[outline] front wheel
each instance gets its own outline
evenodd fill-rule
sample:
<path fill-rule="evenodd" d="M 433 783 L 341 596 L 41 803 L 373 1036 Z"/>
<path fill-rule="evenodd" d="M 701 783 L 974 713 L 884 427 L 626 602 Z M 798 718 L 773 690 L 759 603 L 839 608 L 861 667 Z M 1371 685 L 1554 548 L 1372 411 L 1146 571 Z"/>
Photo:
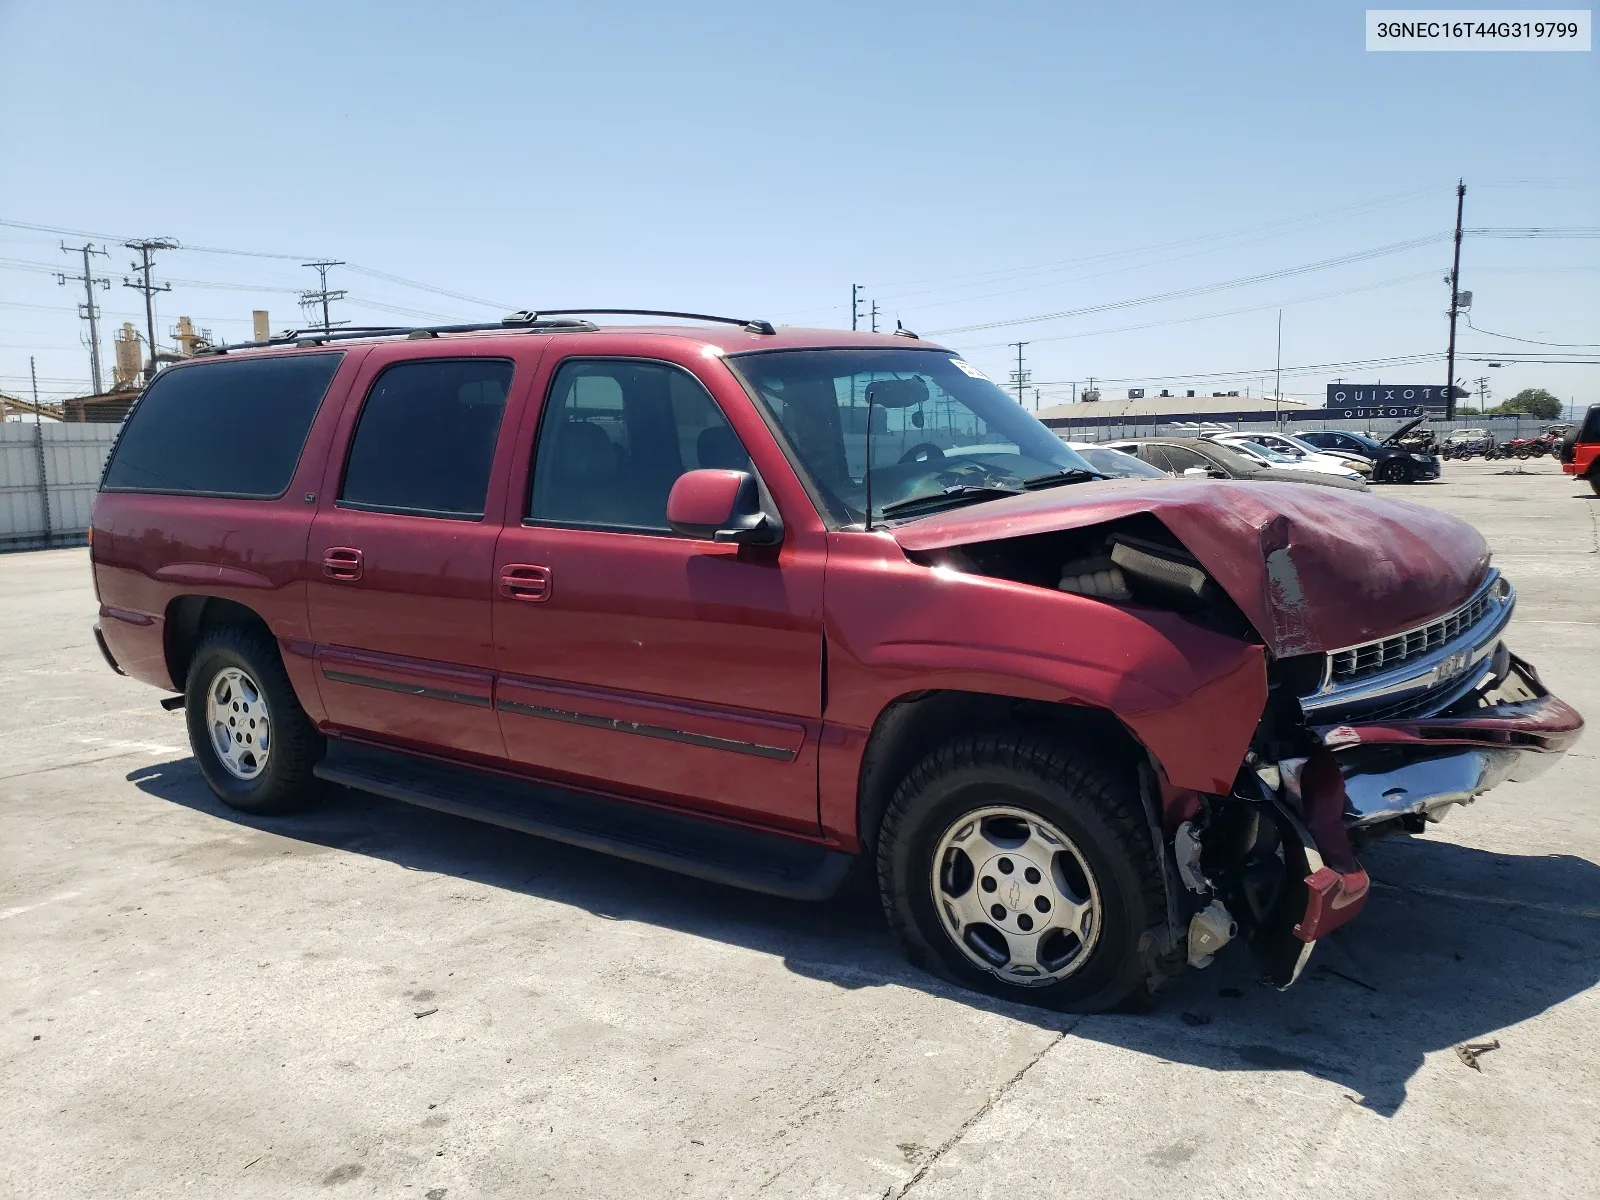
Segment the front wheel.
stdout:
<path fill-rule="evenodd" d="M 257 629 L 230 625 L 211 631 L 196 651 L 187 674 L 185 706 L 191 748 L 201 772 L 214 793 L 229 806 L 255 815 L 288 812 L 307 803 L 314 791 L 313 768 L 326 746 L 298 702 L 273 639 Z"/>
<path fill-rule="evenodd" d="M 1115 770 L 1056 742 L 1016 735 L 960 739 L 925 758 L 902 782 L 882 822 L 878 848 L 879 893 L 890 925 L 911 961 L 968 986 L 1017 1002 L 1078 1011 L 1103 1011 L 1125 1001 L 1147 1002 L 1157 985 L 1152 948 L 1166 916 L 1163 881 L 1131 770 Z"/>

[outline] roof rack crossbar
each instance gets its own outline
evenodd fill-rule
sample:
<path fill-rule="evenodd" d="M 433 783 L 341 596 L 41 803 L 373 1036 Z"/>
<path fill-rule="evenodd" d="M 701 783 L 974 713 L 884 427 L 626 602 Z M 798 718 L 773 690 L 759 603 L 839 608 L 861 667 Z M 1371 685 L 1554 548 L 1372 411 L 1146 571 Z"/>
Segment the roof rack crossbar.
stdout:
<path fill-rule="evenodd" d="M 566 308 L 558 309 L 525 310 L 513 315 L 534 318 L 553 316 L 594 315 L 619 315 L 652 316 L 704 321 L 738 326 L 755 333 L 772 334 L 775 330 L 771 323 L 765 320 L 666 310 L 654 310 L 627 308 Z"/>
<path fill-rule="evenodd" d="M 735 325 L 753 333 L 769 335 L 776 331 L 769 321 L 676 311 L 621 308 L 568 308 L 537 311 L 525 310 L 512 313 L 498 321 L 420 326 L 342 326 L 332 329 L 315 327 L 285 330 L 265 340 L 219 345 L 200 350 L 199 354 L 222 355 L 234 350 L 293 345 L 319 345 L 336 341 L 385 337 L 424 338 L 445 334 L 513 330 L 592 330 L 598 328 L 589 321 L 574 319 L 585 316 L 626 315 L 665 317 Z"/>

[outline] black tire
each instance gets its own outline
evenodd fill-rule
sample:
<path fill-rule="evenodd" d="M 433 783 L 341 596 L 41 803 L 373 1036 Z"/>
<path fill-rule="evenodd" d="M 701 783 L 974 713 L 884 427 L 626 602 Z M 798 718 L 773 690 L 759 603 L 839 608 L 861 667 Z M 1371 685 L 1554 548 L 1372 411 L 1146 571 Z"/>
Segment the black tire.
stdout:
<path fill-rule="evenodd" d="M 1588 478 L 1592 491 L 1598 496 L 1600 496 L 1600 472 L 1590 473 Z"/>
<path fill-rule="evenodd" d="M 1071 747 L 1029 735 L 1003 734 L 960 739 L 927 756 L 901 782 L 882 821 L 877 851 L 879 891 L 888 922 L 908 958 L 917 965 L 966 986 L 1015 1002 L 1081 1012 L 1103 1011 L 1124 1004 L 1147 1006 L 1154 994 L 1151 948 L 1165 929 L 1165 890 L 1133 771 L 1112 769 Z M 1031 812 L 1049 823 L 1073 842 L 1099 895 L 1100 910 L 1096 939 L 1070 974 L 1052 983 L 1018 984 L 976 965 L 946 929 L 936 907 L 934 854 L 941 839 L 967 814 L 998 804 Z"/>
<path fill-rule="evenodd" d="M 244 626 L 224 626 L 211 631 L 197 648 L 187 673 L 185 707 L 191 749 L 201 772 L 214 793 L 232 808 L 257 815 L 284 814 L 307 805 L 315 798 L 314 766 L 324 755 L 325 743 L 300 705 L 285 670 L 275 640 L 262 630 Z M 270 716 L 271 740 L 264 764 L 253 778 L 243 779 L 225 766 L 208 729 L 207 705 L 209 690 L 224 670 L 240 670 L 256 684 Z"/>

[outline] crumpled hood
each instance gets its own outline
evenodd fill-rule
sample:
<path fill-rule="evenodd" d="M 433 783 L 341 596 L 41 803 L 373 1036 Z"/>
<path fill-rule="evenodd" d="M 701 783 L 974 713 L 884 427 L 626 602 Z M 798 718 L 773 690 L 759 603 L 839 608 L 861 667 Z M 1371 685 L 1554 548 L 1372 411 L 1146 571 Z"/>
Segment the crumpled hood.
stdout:
<path fill-rule="evenodd" d="M 1158 519 L 1199 561 L 1246 615 L 1276 656 L 1335 650 L 1415 627 L 1464 601 L 1488 573 L 1489 552 L 1481 536 L 1467 523 L 1436 510 L 1363 492 L 1285 483 L 1202 480 L 1128 480 L 1062 486 L 918 519 L 889 531 L 907 551 L 927 551 L 1091 526 L 1146 513 Z"/>

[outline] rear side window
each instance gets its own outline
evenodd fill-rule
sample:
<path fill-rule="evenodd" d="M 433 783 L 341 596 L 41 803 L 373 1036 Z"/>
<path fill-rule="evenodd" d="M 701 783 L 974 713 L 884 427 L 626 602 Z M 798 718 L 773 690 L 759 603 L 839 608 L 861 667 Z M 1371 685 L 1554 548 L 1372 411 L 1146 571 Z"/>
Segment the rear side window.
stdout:
<path fill-rule="evenodd" d="M 512 362 L 498 359 L 462 358 L 401 363 L 390 367 L 378 377 L 365 400 L 348 455 L 340 503 L 347 507 L 441 517 L 478 519 L 484 514 L 490 471 L 513 372 Z"/>
<path fill-rule="evenodd" d="M 335 352 L 239 359 L 173 369 L 159 374 L 129 416 L 101 483 L 105 490 L 201 494 L 253 498 L 275 498 L 288 488 L 312 422 L 343 355 Z"/>

